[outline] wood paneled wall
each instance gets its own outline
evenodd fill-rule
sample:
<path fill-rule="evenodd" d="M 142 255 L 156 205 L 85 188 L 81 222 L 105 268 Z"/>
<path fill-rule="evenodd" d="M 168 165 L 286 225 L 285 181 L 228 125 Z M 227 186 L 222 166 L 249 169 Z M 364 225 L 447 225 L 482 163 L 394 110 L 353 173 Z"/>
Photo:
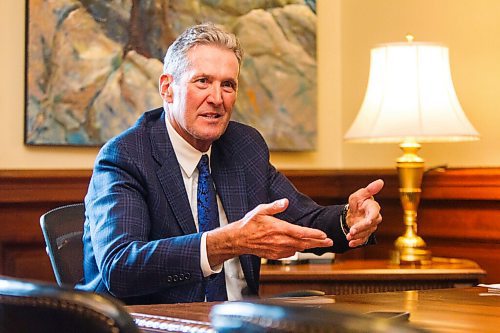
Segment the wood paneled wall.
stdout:
<path fill-rule="evenodd" d="M 426 241 L 434 256 L 469 258 L 475 261 L 488 272 L 485 282 L 500 282 L 500 193 L 500 168 L 475 169 L 453 169 L 442 172 L 434 171 L 425 174 L 418 220 L 418 232 Z M 46 252 L 39 224 L 40 215 L 56 206 L 83 201 L 91 174 L 91 170 L 79 170 L 63 171 L 55 170 L 0 171 L 0 274 L 50 281 L 55 281 Z M 349 194 L 377 178 L 382 178 L 386 184 L 382 192 L 376 198 L 381 203 L 384 220 L 377 233 L 378 245 L 351 251 L 346 254 L 338 256 L 340 260 L 351 258 L 388 258 L 393 242 L 403 231 L 402 212 L 398 195 L 398 182 L 396 172 L 392 170 L 297 170 L 284 172 L 298 189 L 322 204 L 344 203 Z"/>

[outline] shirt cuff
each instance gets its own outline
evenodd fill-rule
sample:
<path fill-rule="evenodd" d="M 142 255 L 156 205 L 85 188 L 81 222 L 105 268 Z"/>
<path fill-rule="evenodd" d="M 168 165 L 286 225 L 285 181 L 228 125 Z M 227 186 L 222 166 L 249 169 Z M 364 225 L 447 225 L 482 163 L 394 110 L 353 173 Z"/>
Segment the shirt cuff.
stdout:
<path fill-rule="evenodd" d="M 200 245 L 200 264 L 204 278 L 214 274 L 222 272 L 223 264 L 218 265 L 212 268 L 209 263 L 208 258 L 206 244 L 206 240 L 207 234 L 205 231 L 202 235 Z"/>

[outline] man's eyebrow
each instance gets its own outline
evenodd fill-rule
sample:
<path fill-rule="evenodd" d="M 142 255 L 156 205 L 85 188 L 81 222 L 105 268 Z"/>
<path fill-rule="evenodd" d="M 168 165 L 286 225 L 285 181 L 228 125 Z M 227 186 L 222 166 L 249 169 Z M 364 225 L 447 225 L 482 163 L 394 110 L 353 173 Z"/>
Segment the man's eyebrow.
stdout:
<path fill-rule="evenodd" d="M 200 73 L 195 73 L 191 78 L 191 80 L 193 80 L 203 77 L 207 78 L 211 80 L 216 76 L 202 72 Z M 228 77 L 229 78 L 222 79 L 221 82 L 230 82 L 236 85 L 238 84 L 238 80 L 234 78 Z"/>
<path fill-rule="evenodd" d="M 192 75 L 191 78 L 192 79 L 201 78 L 199 77 L 204 77 L 211 78 L 211 76 L 205 73 L 196 73 Z"/>

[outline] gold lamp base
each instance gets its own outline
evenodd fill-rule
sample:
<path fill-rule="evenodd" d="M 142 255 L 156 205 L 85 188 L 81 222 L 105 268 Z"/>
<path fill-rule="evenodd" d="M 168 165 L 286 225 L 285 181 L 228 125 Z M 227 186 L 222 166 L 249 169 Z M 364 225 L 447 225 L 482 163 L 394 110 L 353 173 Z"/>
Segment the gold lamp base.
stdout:
<path fill-rule="evenodd" d="M 426 249 L 426 244 L 420 236 L 415 235 L 412 237 L 407 237 L 406 235 L 398 237 L 394 244 L 396 248 L 391 255 L 391 262 L 402 265 L 410 264 L 415 265 L 425 265 L 430 264 L 432 259 L 430 250 Z"/>
<path fill-rule="evenodd" d="M 418 156 L 417 153 L 421 146 L 415 140 L 407 140 L 399 145 L 403 151 L 403 155 L 397 160 L 397 165 L 399 180 L 399 193 L 404 212 L 404 219 L 405 231 L 403 235 L 397 238 L 394 244 L 395 249 L 391 254 L 391 262 L 399 264 L 408 264 L 423 265 L 431 262 L 431 252 L 426 248 L 426 244 L 422 238 L 417 235 L 417 211 L 420 200 L 421 192 L 421 186 L 424 168 L 424 160 Z"/>

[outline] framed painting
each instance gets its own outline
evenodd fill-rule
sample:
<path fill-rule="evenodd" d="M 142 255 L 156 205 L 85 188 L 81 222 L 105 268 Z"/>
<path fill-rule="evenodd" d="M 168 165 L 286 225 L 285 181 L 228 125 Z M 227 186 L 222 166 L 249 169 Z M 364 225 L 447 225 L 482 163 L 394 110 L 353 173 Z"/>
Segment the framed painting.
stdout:
<path fill-rule="evenodd" d="M 241 69 L 238 96 L 232 119 L 254 126 L 261 132 L 271 149 L 277 151 L 306 151 L 315 149 L 317 128 L 316 119 L 317 108 L 316 95 L 316 1 L 208 1 L 158 0 L 154 1 L 126 0 L 27 0 L 25 108 L 25 144 L 51 146 L 99 146 L 132 125 L 143 112 L 163 105 L 156 86 L 162 71 L 162 59 L 169 45 L 186 27 L 199 23 L 211 21 L 238 35 L 245 53 Z"/>

